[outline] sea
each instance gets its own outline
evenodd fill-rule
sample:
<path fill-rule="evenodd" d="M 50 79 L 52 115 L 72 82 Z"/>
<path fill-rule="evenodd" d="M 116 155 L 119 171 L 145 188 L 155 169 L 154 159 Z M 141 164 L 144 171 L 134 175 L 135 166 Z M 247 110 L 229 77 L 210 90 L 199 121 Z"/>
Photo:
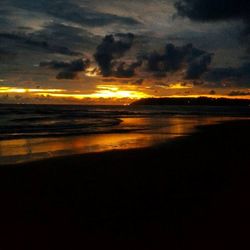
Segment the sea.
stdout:
<path fill-rule="evenodd" d="M 121 150 L 154 146 L 173 140 L 179 137 L 187 136 L 197 131 L 199 126 L 219 123 L 224 121 L 250 118 L 250 107 L 219 107 L 197 106 L 102 106 L 46 105 L 6 105 L 2 104 L 0 107 L 0 165 L 12 164 L 68 155 L 100 152 L 112 150 Z"/>

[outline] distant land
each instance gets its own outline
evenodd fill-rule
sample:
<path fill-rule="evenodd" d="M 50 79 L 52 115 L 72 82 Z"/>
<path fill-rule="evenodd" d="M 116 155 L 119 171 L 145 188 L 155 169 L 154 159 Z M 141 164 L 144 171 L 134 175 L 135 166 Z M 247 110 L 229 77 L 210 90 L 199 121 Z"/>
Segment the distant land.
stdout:
<path fill-rule="evenodd" d="M 200 97 L 196 98 L 192 97 L 193 98 L 149 98 L 141 99 L 130 104 L 130 105 L 135 106 L 143 105 L 147 106 L 152 105 L 170 105 L 175 106 L 173 105 L 194 106 L 250 106 L 250 100 L 246 99 L 239 99 L 219 98 Z"/>

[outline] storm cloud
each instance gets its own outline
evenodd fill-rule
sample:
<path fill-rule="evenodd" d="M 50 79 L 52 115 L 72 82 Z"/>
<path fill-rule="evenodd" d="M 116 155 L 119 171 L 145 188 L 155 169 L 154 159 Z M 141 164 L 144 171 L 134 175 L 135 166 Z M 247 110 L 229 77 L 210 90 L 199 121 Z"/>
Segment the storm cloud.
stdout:
<path fill-rule="evenodd" d="M 125 54 L 132 47 L 135 36 L 129 33 L 127 34 L 106 35 L 98 47 L 94 57 L 100 69 L 101 74 L 105 77 L 114 76 L 120 78 L 127 78 L 135 76 L 137 68 L 141 68 L 140 73 L 150 73 L 158 77 L 163 77 L 167 74 L 172 75 L 179 71 L 185 71 L 184 79 L 199 79 L 208 69 L 212 61 L 213 54 L 194 47 L 191 43 L 183 46 L 177 46 L 169 42 L 165 47 L 164 53 L 160 53 L 155 51 L 142 54 L 144 55 L 133 55 L 137 58 L 132 62 L 121 59 Z"/>
<path fill-rule="evenodd" d="M 20 44 L 21 44 L 38 49 L 40 49 L 48 53 L 56 53 L 64 55 L 73 56 L 79 56 L 81 53 L 72 50 L 64 46 L 57 45 L 51 44 L 48 41 L 39 39 L 31 34 L 27 34 L 5 33 L 0 33 L 0 41 L 3 43 L 8 43 L 8 40 L 14 41 Z"/>
<path fill-rule="evenodd" d="M 203 22 L 207 22 L 228 21 L 232 20 L 237 21 L 241 21 L 245 25 L 245 29 L 242 33 L 243 36 L 249 40 L 250 32 L 250 1 L 246 0 L 178 0 L 175 4 L 176 10 L 177 8 L 178 15 L 183 17 L 187 17 L 194 21 Z"/>
<path fill-rule="evenodd" d="M 134 63 L 128 64 L 124 62 L 118 63 L 118 65 L 115 70 L 113 70 L 112 74 L 117 77 L 124 78 L 132 77 L 135 76 L 135 70 L 142 65 L 142 61 L 135 61 Z"/>
<path fill-rule="evenodd" d="M 250 15 L 249 17 L 250 7 L 250 2 L 246 0 L 178 0 L 175 4 L 179 15 L 188 17 L 193 20 L 198 21 L 211 21 L 230 20 L 235 19 L 242 20 L 248 22 L 250 21 Z"/>
<path fill-rule="evenodd" d="M 99 12 L 79 4 L 73 3 L 67 0 L 41 0 L 37 1 L 23 0 L 3 0 L 7 6 L 10 2 L 14 6 L 25 10 L 38 12 L 45 13 L 55 18 L 60 18 L 65 20 L 92 27 L 109 25 L 114 23 L 126 25 L 136 25 L 140 23 L 131 17 L 127 17 L 121 16 L 105 13 Z"/>
<path fill-rule="evenodd" d="M 118 34 L 105 36 L 100 45 L 98 46 L 95 54 L 94 57 L 100 68 L 101 72 L 104 77 L 107 77 L 112 75 L 113 67 L 113 60 L 116 59 L 123 57 L 123 56 L 132 46 L 134 39 L 134 35 L 130 33 L 124 34 L 119 34 L 121 33 Z M 120 64 L 117 70 L 119 75 L 120 74 L 130 74 L 133 70 L 133 66 L 131 69 L 131 67 L 127 69 L 124 68 L 124 64 Z"/>
<path fill-rule="evenodd" d="M 191 79 L 196 79 L 200 77 L 203 73 L 207 71 L 208 67 L 211 63 L 212 59 L 212 54 L 202 50 L 195 48 L 192 44 L 188 44 L 183 46 L 176 46 L 171 43 L 166 45 L 164 55 L 157 52 L 150 53 L 149 55 L 145 57 L 147 61 L 148 66 L 148 70 L 153 72 L 160 73 L 174 73 L 177 71 L 184 69 L 186 72 L 184 78 Z"/>
<path fill-rule="evenodd" d="M 12 57 L 16 55 L 16 54 L 11 51 L 0 48 L 0 60 L 5 59 L 11 58 Z"/>
<path fill-rule="evenodd" d="M 95 0 L 2 0 L 0 12 L 0 79 L 1 85 L 20 86 L 28 87 L 32 85 L 55 89 L 55 86 L 65 90 L 86 91 L 93 94 L 101 81 L 114 85 L 120 85 L 154 95 L 183 94 L 208 94 L 211 89 L 216 91 L 216 95 L 227 94 L 234 89 L 234 94 L 248 93 L 250 86 L 250 68 L 249 64 L 250 54 L 245 53 L 250 40 L 250 1 L 244 0 L 151 0 L 126 1 L 107 0 L 103 1 Z M 78 81 L 56 81 L 56 79 L 80 79 L 82 84 L 78 85 Z M 171 88 L 171 84 L 180 82 L 180 89 Z"/>
<path fill-rule="evenodd" d="M 85 71 L 88 66 L 89 66 L 90 62 L 88 59 L 79 59 L 70 62 L 58 61 L 52 61 L 42 62 L 40 63 L 40 67 L 46 67 L 51 69 L 60 70 L 60 72 L 58 73 L 56 78 L 59 79 L 67 79 L 69 80 L 77 78 L 78 73 L 81 72 Z"/>
<path fill-rule="evenodd" d="M 209 72 L 208 71 L 204 77 L 206 81 L 214 83 L 235 85 L 239 86 L 246 87 L 250 85 L 250 63 L 245 63 L 238 67 L 212 68 Z"/>
<path fill-rule="evenodd" d="M 186 74 L 186 79 L 196 79 L 200 78 L 202 74 L 208 70 L 208 66 L 211 64 L 212 58 L 211 54 L 205 54 L 196 59 L 192 62 L 189 65 Z"/>

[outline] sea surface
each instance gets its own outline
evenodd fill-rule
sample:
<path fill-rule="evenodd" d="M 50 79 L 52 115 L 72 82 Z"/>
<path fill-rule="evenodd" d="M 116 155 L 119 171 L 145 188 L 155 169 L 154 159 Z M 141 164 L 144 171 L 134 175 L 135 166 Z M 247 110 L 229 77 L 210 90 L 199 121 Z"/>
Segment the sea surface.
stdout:
<path fill-rule="evenodd" d="M 7 164 L 12 164 L 65 155 L 78 154 L 120 149 L 138 148 L 151 146 L 174 139 L 181 136 L 187 136 L 194 132 L 201 125 L 209 125 L 228 120 L 243 119 L 250 118 L 250 107 L 223 107 L 183 106 L 76 106 L 62 105 L 58 106 L 54 105 L 0 105 L 0 165 Z"/>

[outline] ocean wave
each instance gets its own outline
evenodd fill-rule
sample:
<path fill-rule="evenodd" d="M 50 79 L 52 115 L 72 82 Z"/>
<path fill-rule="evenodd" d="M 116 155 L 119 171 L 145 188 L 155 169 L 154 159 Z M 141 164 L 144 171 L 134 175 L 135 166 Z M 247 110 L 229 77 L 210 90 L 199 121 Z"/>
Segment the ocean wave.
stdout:
<path fill-rule="evenodd" d="M 119 125 L 122 121 L 121 119 L 113 118 L 104 118 L 106 119 L 95 118 L 73 119 L 63 119 L 43 117 L 26 117 L 28 118 L 13 119 L 6 124 L 0 124 L 0 140 L 10 139 L 34 137 L 63 136 L 67 135 L 82 134 L 103 133 L 112 128 Z"/>
<path fill-rule="evenodd" d="M 22 138 L 39 137 L 62 136 L 84 134 L 107 133 L 122 133 L 142 130 L 146 128 L 139 125 L 141 124 L 126 125 L 122 125 L 122 121 L 126 118 L 154 118 L 159 119 L 163 117 L 194 116 L 210 117 L 239 116 L 250 117 L 250 107 L 199 107 L 161 106 L 143 107 L 121 106 L 73 106 L 35 105 L 0 105 L 0 140 Z"/>

